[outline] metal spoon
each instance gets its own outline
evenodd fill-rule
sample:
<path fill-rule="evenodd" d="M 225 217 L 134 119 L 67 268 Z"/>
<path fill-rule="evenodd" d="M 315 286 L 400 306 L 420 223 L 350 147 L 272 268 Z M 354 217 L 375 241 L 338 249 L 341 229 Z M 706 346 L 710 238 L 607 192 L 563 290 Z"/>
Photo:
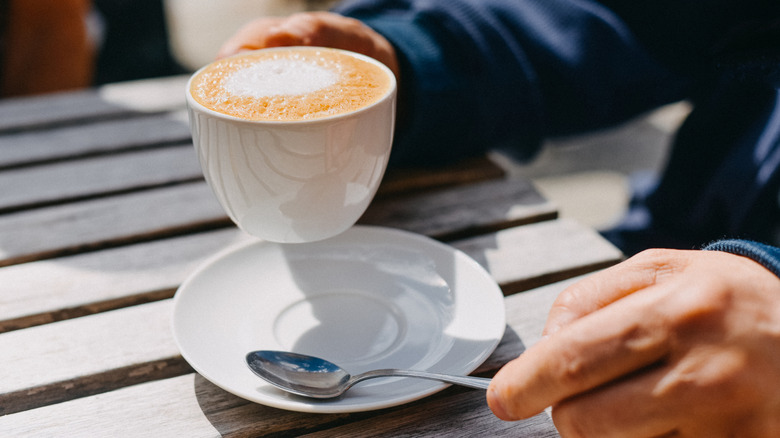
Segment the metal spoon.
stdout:
<path fill-rule="evenodd" d="M 278 388 L 294 394 L 321 399 L 338 397 L 355 384 L 366 379 L 382 377 L 413 377 L 450 383 L 478 389 L 487 389 L 491 379 L 486 378 L 463 376 L 455 376 L 410 370 L 390 369 L 375 370 L 352 376 L 337 365 L 321 358 L 289 352 L 261 350 L 248 353 L 246 357 L 247 364 L 254 373 Z"/>

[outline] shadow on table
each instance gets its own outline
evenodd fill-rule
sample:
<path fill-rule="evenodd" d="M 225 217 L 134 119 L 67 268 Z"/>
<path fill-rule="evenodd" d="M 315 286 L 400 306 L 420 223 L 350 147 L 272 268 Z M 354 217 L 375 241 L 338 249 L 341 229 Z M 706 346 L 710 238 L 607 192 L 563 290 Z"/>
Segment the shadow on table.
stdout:
<path fill-rule="evenodd" d="M 527 420 L 513 423 L 497 419 L 488 408 L 482 391 L 453 386 L 433 395 L 411 403 L 383 410 L 345 414 L 315 414 L 286 411 L 250 402 L 225 391 L 196 374 L 194 382 L 194 391 L 200 407 L 207 419 L 221 436 L 293 436 L 320 431 L 324 435 L 356 436 L 371 431 L 371 436 L 392 436 L 436 434 L 443 436 L 473 436 L 476 430 L 493 435 L 501 432 L 530 437 L 558 437 L 548 415 L 543 413 Z M 501 365 L 515 357 L 526 349 L 521 337 L 508 325 L 502 340 L 494 352 L 474 373 L 491 376 Z"/>

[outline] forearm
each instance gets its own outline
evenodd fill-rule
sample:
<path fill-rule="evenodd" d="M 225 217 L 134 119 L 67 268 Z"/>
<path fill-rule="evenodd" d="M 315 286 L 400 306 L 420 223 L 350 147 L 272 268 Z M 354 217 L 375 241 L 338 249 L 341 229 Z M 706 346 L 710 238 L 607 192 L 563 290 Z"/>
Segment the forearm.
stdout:
<path fill-rule="evenodd" d="M 490 148 L 509 147 L 520 155 L 531 156 L 545 137 L 575 133 L 616 124 L 651 108 L 680 98 L 683 83 L 651 60 L 621 21 L 608 10 L 595 3 L 552 0 L 546 2 L 490 0 L 436 0 L 421 2 L 359 0 L 341 5 L 336 11 L 359 19 L 392 41 L 401 63 L 402 91 L 406 100 L 407 118 L 403 121 L 394 152 L 397 161 L 422 164 L 440 162 L 448 158 L 481 153 Z"/>

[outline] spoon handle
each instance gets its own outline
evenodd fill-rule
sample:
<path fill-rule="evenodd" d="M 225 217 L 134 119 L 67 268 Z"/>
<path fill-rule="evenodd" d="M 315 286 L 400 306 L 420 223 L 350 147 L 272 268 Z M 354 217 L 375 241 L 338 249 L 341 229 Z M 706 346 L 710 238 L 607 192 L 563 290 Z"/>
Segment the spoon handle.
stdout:
<path fill-rule="evenodd" d="M 384 377 L 406 377 L 419 378 L 444 382 L 477 389 L 487 389 L 490 383 L 491 379 L 487 378 L 466 376 L 458 376 L 420 371 L 395 369 L 382 369 L 370 371 L 354 376 L 349 383 L 349 387 L 360 381 L 373 378 Z"/>

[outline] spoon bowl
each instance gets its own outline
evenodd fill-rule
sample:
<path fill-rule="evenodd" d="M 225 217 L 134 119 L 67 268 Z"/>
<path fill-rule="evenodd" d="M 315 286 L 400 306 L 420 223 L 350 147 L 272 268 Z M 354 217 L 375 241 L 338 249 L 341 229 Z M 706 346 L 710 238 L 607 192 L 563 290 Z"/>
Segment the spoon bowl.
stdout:
<path fill-rule="evenodd" d="M 306 397 L 324 399 L 339 397 L 350 388 L 357 383 L 367 379 L 386 377 L 409 377 L 433 380 L 479 389 L 487 389 L 491 379 L 467 376 L 457 376 L 419 371 L 395 369 L 387 369 L 375 370 L 352 376 L 347 372 L 337 365 L 324 359 L 312 356 L 289 352 L 265 350 L 249 352 L 246 357 L 246 361 L 250 369 L 258 376 L 275 386 L 285 391 Z"/>

